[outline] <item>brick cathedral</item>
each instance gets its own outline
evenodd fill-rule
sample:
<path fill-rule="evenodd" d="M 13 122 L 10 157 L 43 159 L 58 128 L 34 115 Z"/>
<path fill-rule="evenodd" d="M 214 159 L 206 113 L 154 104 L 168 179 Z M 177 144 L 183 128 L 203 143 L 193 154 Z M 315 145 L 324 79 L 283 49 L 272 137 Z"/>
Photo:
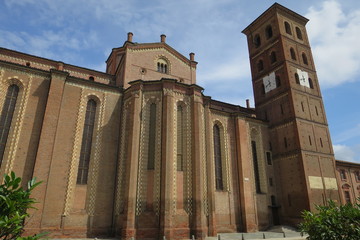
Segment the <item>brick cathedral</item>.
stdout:
<path fill-rule="evenodd" d="M 242 31 L 247 36 L 255 102 L 255 108 L 243 107 L 214 100 L 202 94 L 203 88 L 196 84 L 196 62 L 193 52 L 187 58 L 166 43 L 166 36 L 161 34 L 160 43 L 133 43 L 133 34 L 129 33 L 122 47 L 114 48 L 106 61 L 107 67 L 105 73 L 6 49 L 0 47 L 0 175 L 14 171 L 26 181 L 34 177 L 43 182 L 32 195 L 38 202 L 26 226 L 28 234 L 46 231 L 53 237 L 87 237 L 114 236 L 124 239 L 157 239 L 164 236 L 168 239 L 185 239 L 192 235 L 200 239 L 223 232 L 250 232 L 265 229 L 274 225 L 295 225 L 301 221 L 300 213 L 305 209 L 314 210 L 314 204 L 324 204 L 329 198 L 341 203 L 354 202 L 360 194 L 360 164 L 335 161 L 319 84 L 305 26 L 308 19 L 276 3 Z"/>

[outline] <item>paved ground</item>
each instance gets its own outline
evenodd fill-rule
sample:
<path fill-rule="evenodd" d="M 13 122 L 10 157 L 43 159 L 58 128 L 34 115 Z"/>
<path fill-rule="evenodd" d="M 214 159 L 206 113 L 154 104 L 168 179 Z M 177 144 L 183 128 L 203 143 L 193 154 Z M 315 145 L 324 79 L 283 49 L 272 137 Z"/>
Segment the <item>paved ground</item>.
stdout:
<path fill-rule="evenodd" d="M 257 232 L 255 233 L 229 233 L 219 234 L 220 238 L 218 237 L 209 237 L 205 240 L 213 240 L 217 239 L 224 240 L 245 240 L 249 239 L 254 240 L 259 239 L 286 240 L 284 239 L 291 240 L 302 240 L 307 238 L 305 236 L 301 237 L 300 233 L 294 232 L 290 232 L 283 234 L 285 233 L 267 232 Z"/>
<path fill-rule="evenodd" d="M 251 240 L 259 240 L 264 239 L 265 235 L 265 239 L 278 240 L 305 240 L 306 238 L 305 236 L 301 237 L 299 233 L 286 233 L 285 238 L 283 234 L 284 233 L 264 232 L 259 232 L 255 233 L 229 233 L 219 234 L 221 238 L 217 237 L 207 237 L 206 240 Z M 58 239 L 50 239 L 52 240 L 120 240 L 117 238 L 82 238 L 74 239 L 76 238 Z"/>
<path fill-rule="evenodd" d="M 262 232 L 250 233 L 221 233 L 216 237 L 207 237 L 206 240 L 259 240 L 263 239 L 280 240 L 305 240 L 307 236 L 302 236 L 297 230 L 290 227 L 284 226 L 276 226 L 266 231 Z M 77 239 L 73 238 L 63 239 L 52 239 L 53 240 L 120 240 L 117 238 L 89 238 Z M 161 240 L 166 240 L 165 238 Z"/>

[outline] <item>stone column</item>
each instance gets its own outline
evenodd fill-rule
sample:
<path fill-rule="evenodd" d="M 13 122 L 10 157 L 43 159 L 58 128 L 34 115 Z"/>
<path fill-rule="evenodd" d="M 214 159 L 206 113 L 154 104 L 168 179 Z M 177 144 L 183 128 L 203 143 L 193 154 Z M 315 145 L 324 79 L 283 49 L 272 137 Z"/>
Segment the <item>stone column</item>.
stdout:
<path fill-rule="evenodd" d="M 35 230 L 41 228 L 46 199 L 46 194 L 48 187 L 48 181 L 51 169 L 53 154 L 53 150 L 57 132 L 57 129 L 65 83 L 68 73 L 59 70 L 51 69 L 51 77 L 47 101 L 44 116 L 40 137 L 36 160 L 35 163 L 33 176 L 37 178 L 37 181 L 44 181 L 33 191 L 32 197 L 36 199 L 39 204 L 34 205 L 38 210 L 31 210 L 32 216 L 27 224 L 27 229 L 29 229 L 29 234 L 33 229 Z M 60 215 L 58 219 L 52 219 L 52 225 L 60 228 L 61 222 L 61 218 Z M 63 211 L 59 208 L 59 212 Z"/>
<path fill-rule="evenodd" d="M 162 140 L 161 173 L 161 203 L 160 224 L 161 230 L 160 228 L 161 239 L 164 235 L 168 239 L 174 239 L 173 222 L 173 216 L 175 213 L 176 203 L 176 199 L 174 198 L 174 194 L 176 186 L 174 180 L 174 174 L 177 174 L 174 171 L 175 167 L 174 156 L 174 113 L 174 106 L 175 102 L 173 94 L 174 81 L 167 80 L 163 84 L 163 97 L 162 120 Z"/>
<path fill-rule="evenodd" d="M 240 196 L 241 212 L 243 227 L 242 231 L 247 232 L 253 232 L 258 230 L 257 220 L 256 213 L 256 200 L 254 197 L 254 193 L 253 186 L 252 182 L 254 181 L 251 176 L 252 169 L 251 160 L 250 143 L 249 130 L 247 122 L 244 119 L 238 118 L 236 120 L 236 138 L 237 158 L 239 177 L 239 190 Z"/>
<path fill-rule="evenodd" d="M 131 114 L 130 121 L 126 123 L 129 130 L 126 138 L 128 142 L 128 147 L 124 150 L 128 152 L 127 153 L 125 176 L 125 194 L 124 219 L 122 231 L 122 239 L 131 239 L 132 237 L 136 238 L 136 227 L 135 223 L 136 217 L 136 209 L 137 187 L 138 171 L 139 151 L 140 137 L 141 117 L 140 117 L 142 105 L 142 91 L 141 86 L 132 86 L 133 88 L 131 99 L 132 102 L 130 110 L 127 114 Z"/>
<path fill-rule="evenodd" d="M 204 110 L 202 96 L 200 87 L 194 86 L 193 90 L 192 115 L 193 131 L 192 135 L 193 139 L 192 138 L 193 145 L 192 143 L 193 181 L 193 192 L 194 214 L 192 228 L 193 233 L 197 239 L 204 239 L 208 234 L 207 219 L 206 214 L 207 210 L 206 189 L 207 184 L 204 180 L 206 176 L 206 168 L 205 164 L 206 158 L 205 152 L 204 133 L 205 129 L 204 122 Z"/>

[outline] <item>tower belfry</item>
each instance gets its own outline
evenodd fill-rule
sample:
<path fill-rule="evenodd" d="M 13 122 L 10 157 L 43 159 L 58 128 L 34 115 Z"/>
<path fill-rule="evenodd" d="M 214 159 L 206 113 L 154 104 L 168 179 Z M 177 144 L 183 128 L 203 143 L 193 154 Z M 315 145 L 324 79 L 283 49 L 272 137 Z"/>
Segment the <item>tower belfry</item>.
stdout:
<path fill-rule="evenodd" d="M 313 209 L 316 204 L 324 204 L 327 199 L 339 200 L 338 186 L 335 173 L 335 161 L 327 122 L 319 84 L 305 26 L 308 19 L 276 3 L 242 31 L 247 36 L 254 94 L 257 117 L 267 121 L 269 125 L 270 141 L 278 188 L 278 200 L 281 204 L 280 210 L 283 223 L 296 223 L 300 218 L 300 214 L 303 209 Z"/>

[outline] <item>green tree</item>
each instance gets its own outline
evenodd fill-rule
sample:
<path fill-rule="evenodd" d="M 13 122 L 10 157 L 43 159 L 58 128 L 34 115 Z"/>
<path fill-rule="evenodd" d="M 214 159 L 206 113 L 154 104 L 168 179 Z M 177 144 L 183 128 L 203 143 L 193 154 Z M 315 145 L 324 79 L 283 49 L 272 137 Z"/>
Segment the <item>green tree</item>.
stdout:
<path fill-rule="evenodd" d="M 41 183 L 34 179 L 30 180 L 27 185 L 27 189 L 23 189 L 21 186 L 21 178 L 17 177 L 13 171 L 10 175 L 5 175 L 4 179 L 4 183 L 0 187 L 0 239 L 5 240 L 11 239 L 22 240 L 28 240 L 37 239 L 44 235 L 43 234 L 37 235 L 30 237 L 20 237 L 24 230 L 25 219 L 30 215 L 26 212 L 29 208 L 33 208 L 32 205 L 37 202 L 32 198 L 30 196 L 33 189 Z"/>
<path fill-rule="evenodd" d="M 348 204 L 340 206 L 337 206 L 334 201 L 329 201 L 326 206 L 321 206 L 317 205 L 316 208 L 317 212 L 313 213 L 309 211 L 305 211 L 301 214 L 304 220 L 299 226 L 302 232 L 307 234 L 310 236 L 306 239 L 313 240 L 360 240 L 360 203 L 352 204 Z"/>

